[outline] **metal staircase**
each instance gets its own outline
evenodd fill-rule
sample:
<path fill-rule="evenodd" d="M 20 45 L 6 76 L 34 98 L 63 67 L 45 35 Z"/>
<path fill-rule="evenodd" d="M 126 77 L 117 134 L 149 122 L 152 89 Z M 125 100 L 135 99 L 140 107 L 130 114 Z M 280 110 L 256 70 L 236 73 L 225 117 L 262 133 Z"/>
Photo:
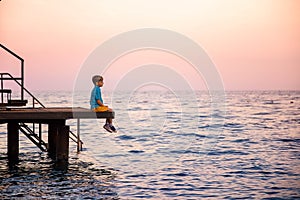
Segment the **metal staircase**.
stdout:
<path fill-rule="evenodd" d="M 0 47 L 12 55 L 16 58 L 21 61 L 21 77 L 14 77 L 8 73 L 0 73 L 0 96 L 1 94 L 0 103 L 0 113 L 2 109 L 9 110 L 16 107 L 27 106 L 28 101 L 23 98 L 25 93 L 32 98 L 32 104 L 31 108 L 35 108 L 36 104 L 40 107 L 45 108 L 45 106 L 29 91 L 24 87 L 24 59 L 22 58 L 6 47 L 0 43 Z M 48 144 L 42 140 L 42 124 L 40 123 L 37 124 L 33 123 L 31 127 L 24 123 L 19 123 L 19 130 L 42 151 L 48 151 Z M 4 88 L 4 81 L 13 81 L 19 86 L 21 90 L 20 99 L 12 99 L 12 90 L 10 89 Z M 78 151 L 81 149 L 83 142 L 77 137 L 78 136 L 71 131 L 69 136 L 71 140 L 78 144 Z M 38 128 L 36 127 L 38 124 Z"/>
<path fill-rule="evenodd" d="M 34 130 L 33 130 L 25 124 L 24 123 L 20 123 L 19 126 L 19 130 L 29 139 L 42 151 L 46 152 L 48 148 L 47 143 L 46 143 L 41 139 L 41 135 L 36 134 Z"/>

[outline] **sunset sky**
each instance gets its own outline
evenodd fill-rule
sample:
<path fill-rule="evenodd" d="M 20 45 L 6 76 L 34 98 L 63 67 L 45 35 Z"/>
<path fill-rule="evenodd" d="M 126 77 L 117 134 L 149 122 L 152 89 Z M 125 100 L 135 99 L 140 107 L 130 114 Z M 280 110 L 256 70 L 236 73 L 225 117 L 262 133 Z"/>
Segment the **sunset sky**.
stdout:
<path fill-rule="evenodd" d="M 215 65 L 222 79 L 226 90 L 296 90 L 300 89 L 300 0 L 192 0 L 188 1 L 180 0 L 82 0 L 1 0 L 0 5 L 0 42 L 18 54 L 25 59 L 25 86 L 31 90 L 72 90 L 78 74 L 84 62 L 92 51 L 105 41 L 121 33 L 141 28 L 157 28 L 171 30 L 186 36 L 196 42 L 204 49 Z M 151 60 L 136 62 L 143 56 L 138 53 L 120 59 L 106 77 L 106 83 L 109 89 L 109 81 L 119 81 L 118 74 L 122 67 L 130 67 L 129 63 L 142 65 L 150 62 Z M 18 73 L 18 62 L 14 61 L 10 56 L 1 51 L 0 56 L 0 71 Z M 171 59 L 168 63 L 164 63 L 175 69 L 179 68 L 180 59 L 174 64 L 172 56 L 162 53 L 155 58 L 162 61 L 162 57 Z M 150 52 L 153 57 L 156 52 Z"/>

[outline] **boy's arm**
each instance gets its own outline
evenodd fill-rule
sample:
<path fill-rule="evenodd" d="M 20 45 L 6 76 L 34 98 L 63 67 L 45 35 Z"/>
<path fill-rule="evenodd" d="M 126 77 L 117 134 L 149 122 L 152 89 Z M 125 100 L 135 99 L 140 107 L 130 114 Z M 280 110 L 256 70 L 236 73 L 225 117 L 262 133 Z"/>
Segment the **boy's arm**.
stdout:
<path fill-rule="evenodd" d="M 104 106 L 104 105 L 98 98 L 97 103 L 99 106 Z"/>
<path fill-rule="evenodd" d="M 97 104 L 100 106 L 104 106 L 104 105 L 101 101 L 100 99 L 102 99 L 101 96 L 101 92 L 100 87 L 97 87 L 95 96 Z"/>

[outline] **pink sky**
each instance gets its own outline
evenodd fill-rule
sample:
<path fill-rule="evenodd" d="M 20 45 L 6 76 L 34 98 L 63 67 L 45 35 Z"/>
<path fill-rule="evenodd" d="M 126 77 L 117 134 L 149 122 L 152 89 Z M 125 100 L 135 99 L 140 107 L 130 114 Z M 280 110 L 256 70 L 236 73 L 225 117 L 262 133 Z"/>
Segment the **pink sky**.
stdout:
<path fill-rule="evenodd" d="M 0 39 L 1 43 L 14 51 L 25 59 L 25 86 L 31 90 L 71 90 L 81 66 L 90 53 L 103 42 L 116 35 L 124 32 L 140 28 L 158 28 L 171 30 L 187 36 L 195 41 L 205 50 L 216 66 L 223 80 L 225 90 L 249 90 L 284 89 L 291 90 L 300 89 L 300 0 L 200 0 L 189 1 L 177 0 L 154 0 L 150 1 L 132 0 L 119 1 L 115 0 L 67 0 L 63 1 L 55 0 L 47 1 L 25 0 L 1 0 L 0 5 Z M 0 55 L 0 72 L 9 70 L 13 73 L 17 73 L 18 65 L 2 51 Z M 111 78 L 105 80 L 109 87 L 109 80 L 116 81 L 117 75 L 121 70 L 116 67 L 110 72 Z M 131 59 L 140 61 L 126 62 L 128 68 L 132 67 L 127 63 L 136 63 L 143 64 L 137 53 L 121 60 Z M 171 67 L 180 70 L 180 66 L 175 64 Z M 170 58 L 166 55 L 160 54 L 166 58 Z M 189 79 L 194 79 L 191 74 Z M 150 62 L 146 58 L 145 62 Z"/>

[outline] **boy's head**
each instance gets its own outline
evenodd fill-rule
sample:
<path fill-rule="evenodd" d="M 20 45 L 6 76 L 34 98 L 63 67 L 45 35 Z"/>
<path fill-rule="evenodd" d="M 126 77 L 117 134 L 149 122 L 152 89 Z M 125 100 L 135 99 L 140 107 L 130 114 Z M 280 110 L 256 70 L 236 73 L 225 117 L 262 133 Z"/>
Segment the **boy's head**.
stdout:
<path fill-rule="evenodd" d="M 96 76 L 93 76 L 92 80 L 93 84 L 98 86 L 101 87 L 103 86 L 103 77 L 99 75 L 94 75 Z"/>

